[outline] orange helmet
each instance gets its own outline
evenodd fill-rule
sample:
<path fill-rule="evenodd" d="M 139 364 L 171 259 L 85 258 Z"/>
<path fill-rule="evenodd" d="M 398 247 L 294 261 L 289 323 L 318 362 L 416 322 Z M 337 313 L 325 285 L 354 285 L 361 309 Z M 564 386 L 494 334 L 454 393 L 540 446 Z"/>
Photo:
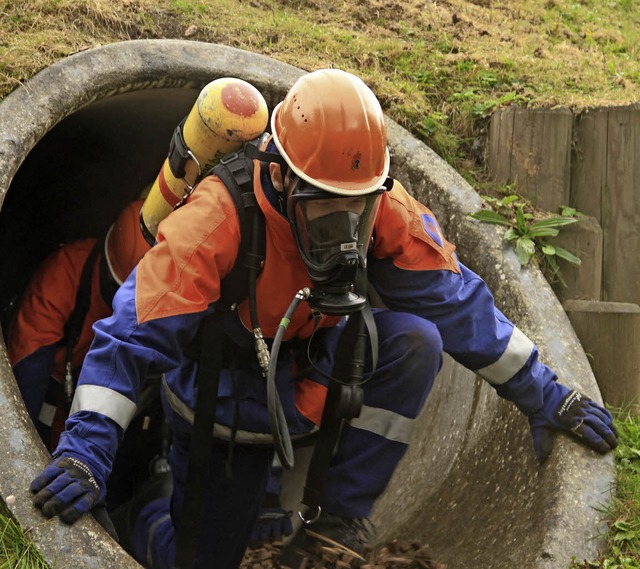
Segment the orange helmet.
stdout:
<path fill-rule="evenodd" d="M 105 239 L 105 255 L 111 276 L 119 286 L 123 283 L 150 247 L 144 237 L 140 228 L 140 213 L 144 200 L 137 200 L 127 205 L 110 228 Z"/>
<path fill-rule="evenodd" d="M 284 99 L 274 110 L 271 123 L 274 141 L 281 155 L 296 175 L 313 185 L 332 193 L 343 195 L 360 195 L 370 193 L 380 188 L 387 177 L 389 169 L 389 156 L 384 115 L 376 97 L 363 81 L 352 74 L 336 69 L 323 69 L 304 75 L 291 88 Z"/>

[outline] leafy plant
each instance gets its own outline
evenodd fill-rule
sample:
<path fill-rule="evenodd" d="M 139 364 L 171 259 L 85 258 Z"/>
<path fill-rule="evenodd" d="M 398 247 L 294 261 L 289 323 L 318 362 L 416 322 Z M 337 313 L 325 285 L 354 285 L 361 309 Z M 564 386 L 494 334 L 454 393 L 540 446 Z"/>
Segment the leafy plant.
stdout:
<path fill-rule="evenodd" d="M 548 239 L 558 236 L 561 227 L 580 221 L 576 211 L 569 208 L 563 208 L 564 215 L 553 215 L 545 217 L 536 218 L 533 213 L 525 211 L 526 203 L 517 194 L 511 194 L 501 198 L 482 196 L 486 201 L 493 206 L 494 210 L 482 210 L 468 215 L 481 222 L 504 226 L 508 228 L 504 236 L 504 240 L 512 242 L 521 265 L 525 266 L 532 262 L 542 268 L 549 280 L 558 279 L 564 283 L 558 263 L 558 258 L 577 265 L 581 264 L 581 260 L 564 248 L 549 243 Z"/>

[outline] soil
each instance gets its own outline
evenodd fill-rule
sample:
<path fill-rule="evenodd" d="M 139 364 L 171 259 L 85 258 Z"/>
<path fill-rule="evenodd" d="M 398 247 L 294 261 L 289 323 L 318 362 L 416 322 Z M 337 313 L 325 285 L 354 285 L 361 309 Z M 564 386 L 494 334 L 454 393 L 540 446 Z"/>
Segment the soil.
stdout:
<path fill-rule="evenodd" d="M 384 545 L 377 546 L 365 553 L 365 562 L 340 553 L 337 549 L 323 547 L 320 555 L 321 559 L 315 562 L 307 561 L 300 568 L 291 568 L 278 562 L 283 543 L 277 542 L 255 549 L 248 549 L 239 569 L 447 569 L 446 565 L 433 560 L 429 547 L 426 545 L 410 541 L 395 540 Z"/>

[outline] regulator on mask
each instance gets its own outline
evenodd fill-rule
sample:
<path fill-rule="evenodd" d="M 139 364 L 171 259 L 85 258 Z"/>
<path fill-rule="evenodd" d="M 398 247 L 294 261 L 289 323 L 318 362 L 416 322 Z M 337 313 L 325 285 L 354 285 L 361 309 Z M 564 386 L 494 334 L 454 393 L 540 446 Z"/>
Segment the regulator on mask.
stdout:
<path fill-rule="evenodd" d="M 298 177 L 287 202 L 287 213 L 297 245 L 313 285 L 308 301 L 311 308 L 328 315 L 345 315 L 362 310 L 367 298 L 354 289 L 360 272 L 365 270 L 367 250 L 370 242 L 381 195 L 387 188 L 383 187 L 373 192 L 363 195 L 348 196 L 331 193 L 314 186 Z"/>

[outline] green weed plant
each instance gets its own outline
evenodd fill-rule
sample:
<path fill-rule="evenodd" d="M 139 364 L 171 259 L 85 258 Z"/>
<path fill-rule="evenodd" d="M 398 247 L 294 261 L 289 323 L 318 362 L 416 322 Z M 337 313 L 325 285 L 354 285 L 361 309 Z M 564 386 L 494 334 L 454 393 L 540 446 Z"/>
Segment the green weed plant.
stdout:
<path fill-rule="evenodd" d="M 472 218 L 485 223 L 504 226 L 508 228 L 504 236 L 505 240 L 513 243 L 518 258 L 521 266 L 526 266 L 530 263 L 540 267 L 548 280 L 552 282 L 559 281 L 565 285 L 557 259 L 562 259 L 572 264 L 581 265 L 581 260 L 571 252 L 557 245 L 551 244 L 549 240 L 559 235 L 561 228 L 580 220 L 580 214 L 571 208 L 563 208 L 561 215 L 544 215 L 531 213 L 529 204 L 517 194 L 510 194 L 500 198 L 489 196 L 481 196 L 494 209 L 488 209 L 468 214 Z"/>

